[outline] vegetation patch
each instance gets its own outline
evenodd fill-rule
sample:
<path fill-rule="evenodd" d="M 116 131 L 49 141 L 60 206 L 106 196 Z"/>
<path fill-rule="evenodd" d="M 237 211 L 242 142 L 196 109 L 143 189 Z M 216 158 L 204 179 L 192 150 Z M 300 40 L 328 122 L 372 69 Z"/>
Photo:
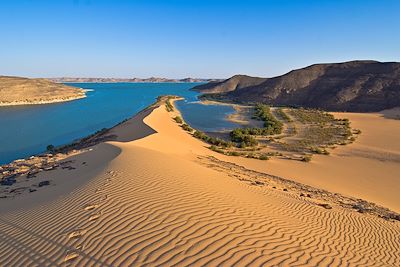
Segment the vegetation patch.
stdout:
<path fill-rule="evenodd" d="M 183 122 L 182 118 L 180 116 L 176 116 L 175 118 L 174 116 L 174 120 L 179 124 L 182 124 Z"/>
<path fill-rule="evenodd" d="M 331 122 L 335 119 L 333 115 L 326 112 L 314 109 L 311 109 L 300 108 L 296 109 L 291 109 L 291 115 L 293 115 L 299 122 L 304 123 L 309 123 L 307 124 L 314 123 L 326 123 Z M 346 118 L 345 121 L 346 119 L 348 123 L 348 121 Z"/>
<path fill-rule="evenodd" d="M 362 132 L 356 129 L 351 129 L 349 119 L 337 119 L 331 114 L 317 109 L 293 108 L 271 108 L 267 105 L 261 104 L 254 105 L 254 114 L 251 118 L 247 113 L 248 120 L 254 119 L 263 121 L 265 127 L 257 127 L 237 128 L 229 132 L 230 141 L 210 136 L 200 131 L 189 128 L 190 130 L 194 131 L 193 136 L 211 145 L 209 148 L 214 151 L 225 155 L 236 156 L 240 156 L 262 160 L 267 160 L 273 157 L 281 157 L 286 159 L 299 160 L 305 162 L 310 162 L 313 154 L 324 155 L 330 155 L 328 149 L 336 147 L 338 145 L 345 145 L 355 141 L 356 137 L 354 137 Z M 190 127 L 183 123 L 182 128 Z M 179 124 L 181 120 L 174 118 Z"/>
<path fill-rule="evenodd" d="M 181 126 L 184 130 L 189 132 L 192 133 L 194 129 L 187 124 L 185 123 L 184 122 Z"/>
<path fill-rule="evenodd" d="M 256 104 L 255 109 L 255 113 L 253 117 L 253 118 L 264 121 L 264 128 L 269 129 L 267 130 L 271 133 L 268 134 L 280 134 L 282 131 L 283 123 L 275 118 L 272 114 L 271 111 L 270 107 L 268 105 L 260 104 Z"/>
<path fill-rule="evenodd" d="M 173 97 L 168 97 L 168 99 L 166 101 L 166 110 L 169 112 L 173 112 L 174 110 L 173 104 L 172 106 L 170 99 Z"/>
<path fill-rule="evenodd" d="M 248 134 L 244 134 L 242 130 L 243 129 L 238 128 L 230 132 L 231 141 L 235 142 L 240 144 L 240 147 L 244 148 L 250 146 L 256 146 L 258 143 L 256 139 Z"/>
<path fill-rule="evenodd" d="M 304 155 L 301 159 L 301 161 L 306 162 L 310 162 L 312 158 L 312 155 Z"/>
<path fill-rule="evenodd" d="M 286 122 L 290 122 L 294 121 L 283 111 L 283 108 L 278 108 L 277 107 L 276 112 L 277 117 L 281 118 L 281 119 Z"/>
<path fill-rule="evenodd" d="M 228 148 L 232 146 L 232 142 L 228 142 L 222 139 L 209 136 L 201 131 L 195 130 L 195 133 L 194 131 L 193 136 L 208 143 L 219 147 Z"/>

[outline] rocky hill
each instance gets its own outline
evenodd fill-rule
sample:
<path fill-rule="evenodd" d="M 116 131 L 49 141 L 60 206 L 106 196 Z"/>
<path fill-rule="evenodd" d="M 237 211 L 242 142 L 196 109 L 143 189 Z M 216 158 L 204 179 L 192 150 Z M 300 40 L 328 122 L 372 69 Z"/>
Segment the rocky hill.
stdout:
<path fill-rule="evenodd" d="M 85 90 L 62 84 L 55 83 L 45 79 L 31 79 L 18 77 L 0 76 L 0 106 L 35 104 L 40 104 L 60 102 L 68 101 L 85 97 Z"/>
<path fill-rule="evenodd" d="M 324 109 L 334 111 L 354 111 L 362 112 L 377 111 L 400 106 L 400 63 L 390 62 L 385 63 L 373 61 L 352 61 L 343 63 L 323 64 L 315 64 L 302 69 L 294 70 L 284 75 L 272 78 L 258 78 L 241 75 L 237 75 L 224 81 L 211 83 L 194 87 L 193 89 L 205 93 L 204 97 L 226 101 L 248 103 L 261 102 L 273 105 L 298 106 Z"/>

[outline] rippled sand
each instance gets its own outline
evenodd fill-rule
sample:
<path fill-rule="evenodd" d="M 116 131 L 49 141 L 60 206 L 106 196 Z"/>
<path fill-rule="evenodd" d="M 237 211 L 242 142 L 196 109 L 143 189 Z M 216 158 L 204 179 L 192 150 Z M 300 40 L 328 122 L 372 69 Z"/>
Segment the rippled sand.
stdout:
<path fill-rule="evenodd" d="M 0 266 L 137 266 L 313 266 L 400 266 L 400 223 L 387 221 L 380 218 L 337 207 L 326 209 L 287 192 L 266 187 L 250 185 L 221 172 L 197 163 L 195 157 L 210 155 L 210 151 L 199 141 L 186 134 L 172 119 L 172 115 L 162 106 L 142 114 L 113 130 L 120 136 L 119 141 L 100 144 L 91 151 L 74 157 L 77 169 L 72 171 L 59 170 L 43 173 L 44 177 L 55 177 L 55 185 L 36 192 L 0 202 Z"/>

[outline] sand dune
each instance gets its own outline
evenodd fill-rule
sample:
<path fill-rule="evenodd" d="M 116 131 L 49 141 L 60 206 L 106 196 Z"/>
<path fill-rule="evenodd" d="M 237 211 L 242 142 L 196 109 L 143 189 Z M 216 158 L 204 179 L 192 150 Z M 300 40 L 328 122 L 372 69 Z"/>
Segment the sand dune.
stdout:
<path fill-rule="evenodd" d="M 203 144 L 180 129 L 172 120 L 172 115 L 162 106 L 138 116 L 127 122 L 137 134 L 135 122 L 148 125 L 151 129 L 144 127 L 136 140 L 128 140 L 129 127 L 114 128 L 115 133 L 121 133 L 121 140 L 97 145 L 93 150 L 72 158 L 77 169 L 71 172 L 58 170 L 47 172 L 43 175 L 58 177 L 53 186 L 40 191 L 0 202 L 0 266 L 247 266 L 400 266 L 400 224 L 335 206 L 329 210 L 315 204 L 314 200 L 267 185 L 261 186 L 247 183 L 234 178 L 230 174 L 199 164 L 196 159 L 211 153 Z M 61 182 L 69 179 L 75 181 L 75 186 L 61 187 Z M 82 161 L 88 162 L 82 167 Z"/>

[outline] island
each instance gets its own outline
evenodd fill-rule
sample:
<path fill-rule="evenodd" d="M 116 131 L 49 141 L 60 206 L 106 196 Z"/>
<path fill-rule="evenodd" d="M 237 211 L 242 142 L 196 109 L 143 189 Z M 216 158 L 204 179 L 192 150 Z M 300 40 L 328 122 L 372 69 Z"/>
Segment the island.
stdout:
<path fill-rule="evenodd" d="M 44 104 L 62 102 L 80 99 L 86 97 L 85 90 L 71 86 L 52 82 L 46 79 L 32 79 L 20 77 L 0 76 L 0 106 L 28 105 L 39 104 Z"/>

